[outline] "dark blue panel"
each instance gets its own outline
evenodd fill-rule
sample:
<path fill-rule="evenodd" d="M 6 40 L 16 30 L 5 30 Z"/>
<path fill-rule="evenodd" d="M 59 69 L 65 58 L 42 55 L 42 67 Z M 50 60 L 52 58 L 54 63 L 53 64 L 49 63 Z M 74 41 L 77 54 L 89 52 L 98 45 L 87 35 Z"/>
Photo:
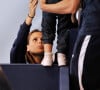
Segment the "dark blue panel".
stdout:
<path fill-rule="evenodd" d="M 68 75 L 69 70 L 68 67 L 60 67 L 59 74 L 59 90 L 69 90 L 69 73 Z"/>
<path fill-rule="evenodd" d="M 14 90 L 59 90 L 59 67 L 55 65 L 52 67 L 46 67 L 46 68 L 40 65 L 2 65 L 4 72 L 6 75 L 10 83 Z"/>

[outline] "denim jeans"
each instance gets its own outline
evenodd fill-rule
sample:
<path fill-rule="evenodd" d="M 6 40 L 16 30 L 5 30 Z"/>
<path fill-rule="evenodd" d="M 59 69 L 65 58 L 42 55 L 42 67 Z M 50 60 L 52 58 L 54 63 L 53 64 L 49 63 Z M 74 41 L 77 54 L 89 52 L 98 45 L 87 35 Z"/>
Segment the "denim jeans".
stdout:
<path fill-rule="evenodd" d="M 44 44 L 48 44 L 46 43 L 51 44 L 53 44 L 54 39 L 55 41 L 56 31 L 57 33 L 57 48 L 58 52 L 63 53 L 65 53 L 67 49 L 67 44 L 66 40 L 68 39 L 68 31 L 67 33 L 68 29 L 70 29 L 73 25 L 71 21 L 71 14 L 57 14 L 53 13 L 43 12 L 42 15 L 43 13 L 42 22 L 42 26 L 43 38 Z M 47 0 L 47 3 L 55 3 L 61 1 L 59 0 Z"/>

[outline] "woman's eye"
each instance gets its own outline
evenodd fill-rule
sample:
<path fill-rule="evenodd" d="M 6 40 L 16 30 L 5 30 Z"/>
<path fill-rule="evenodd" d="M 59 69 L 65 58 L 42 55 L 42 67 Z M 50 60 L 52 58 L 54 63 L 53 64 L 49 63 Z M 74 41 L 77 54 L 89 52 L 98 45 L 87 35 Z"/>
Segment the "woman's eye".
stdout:
<path fill-rule="evenodd" d="M 36 37 L 35 39 L 34 37 L 33 41 L 37 41 Z"/>
<path fill-rule="evenodd" d="M 43 41 L 43 38 L 41 38 L 41 41 Z"/>

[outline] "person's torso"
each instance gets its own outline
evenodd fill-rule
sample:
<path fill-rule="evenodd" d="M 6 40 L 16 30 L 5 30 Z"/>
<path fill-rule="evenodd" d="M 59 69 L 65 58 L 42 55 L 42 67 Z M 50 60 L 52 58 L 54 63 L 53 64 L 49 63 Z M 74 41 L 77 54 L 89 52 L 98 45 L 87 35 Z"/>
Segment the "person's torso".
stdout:
<path fill-rule="evenodd" d="M 80 32 L 87 34 L 98 34 L 99 33 L 100 35 L 100 0 L 81 0 L 82 2 L 82 6 L 81 19 L 80 28 L 82 31 Z"/>

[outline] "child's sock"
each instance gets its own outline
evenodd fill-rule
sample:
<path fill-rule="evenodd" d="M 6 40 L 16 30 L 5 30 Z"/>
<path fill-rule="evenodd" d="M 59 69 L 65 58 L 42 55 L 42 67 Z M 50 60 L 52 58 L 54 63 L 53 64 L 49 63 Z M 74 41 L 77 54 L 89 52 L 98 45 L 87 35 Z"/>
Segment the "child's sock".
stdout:
<path fill-rule="evenodd" d="M 57 56 L 58 66 L 65 66 L 67 61 L 66 59 L 66 55 L 62 53 L 58 53 Z"/>
<path fill-rule="evenodd" d="M 52 66 L 53 62 L 53 54 L 50 52 L 45 52 L 44 55 L 44 57 L 41 63 L 41 65 L 46 66 Z"/>

